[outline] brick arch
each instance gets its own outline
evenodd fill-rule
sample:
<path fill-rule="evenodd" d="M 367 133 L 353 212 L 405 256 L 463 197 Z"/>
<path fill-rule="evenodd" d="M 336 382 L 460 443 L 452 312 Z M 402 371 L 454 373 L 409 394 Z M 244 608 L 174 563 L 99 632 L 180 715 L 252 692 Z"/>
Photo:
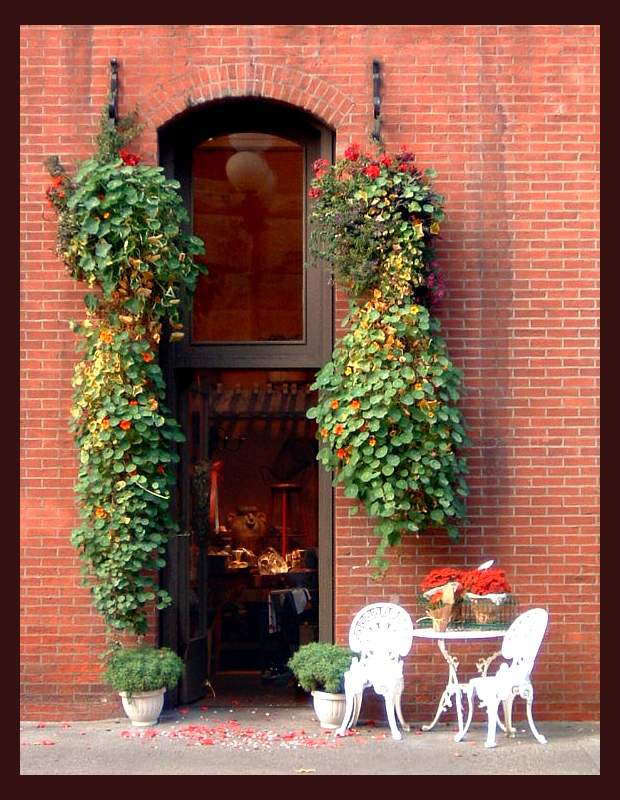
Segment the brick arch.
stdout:
<path fill-rule="evenodd" d="M 141 118 L 150 121 L 155 129 L 191 108 L 215 100 L 231 97 L 255 97 L 284 102 L 305 110 L 330 127 L 337 129 L 348 119 L 355 104 L 350 98 L 337 88 L 321 79 L 292 68 L 260 63 L 232 63 L 201 68 L 194 73 L 177 76 L 143 98 L 138 107 Z"/>

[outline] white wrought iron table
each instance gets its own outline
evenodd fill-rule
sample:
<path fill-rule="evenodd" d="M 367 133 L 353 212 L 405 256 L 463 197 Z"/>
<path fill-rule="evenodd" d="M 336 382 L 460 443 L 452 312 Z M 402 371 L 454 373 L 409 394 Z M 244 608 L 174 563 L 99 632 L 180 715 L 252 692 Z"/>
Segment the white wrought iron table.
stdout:
<path fill-rule="evenodd" d="M 499 628 L 466 628 L 462 630 L 455 630 L 437 631 L 430 628 L 416 628 L 413 632 L 414 637 L 436 641 L 439 649 L 448 665 L 448 680 L 439 702 L 435 716 L 430 724 L 421 726 L 423 731 L 429 731 L 434 727 L 442 713 L 452 706 L 452 697 L 456 697 L 456 709 L 459 729 L 459 733 L 463 733 L 462 695 L 466 685 L 459 682 L 458 675 L 459 659 L 450 653 L 445 642 L 480 640 L 497 638 L 502 639 L 508 630 L 508 626 Z M 501 653 L 500 649 L 488 657 L 479 659 L 476 664 L 480 676 L 485 676 L 490 665 Z M 505 730 L 503 724 L 499 722 L 500 727 Z"/>

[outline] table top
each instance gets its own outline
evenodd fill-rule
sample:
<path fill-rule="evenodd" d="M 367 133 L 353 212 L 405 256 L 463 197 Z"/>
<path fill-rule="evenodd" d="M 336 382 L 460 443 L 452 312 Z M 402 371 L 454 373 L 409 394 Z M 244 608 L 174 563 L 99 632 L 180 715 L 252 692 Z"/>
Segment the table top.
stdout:
<path fill-rule="evenodd" d="M 508 627 L 496 629 L 482 628 L 470 628 L 462 630 L 458 630 L 436 631 L 430 628 L 415 628 L 412 636 L 422 638 L 448 640 L 456 640 L 496 638 L 501 638 L 506 634 Z"/>

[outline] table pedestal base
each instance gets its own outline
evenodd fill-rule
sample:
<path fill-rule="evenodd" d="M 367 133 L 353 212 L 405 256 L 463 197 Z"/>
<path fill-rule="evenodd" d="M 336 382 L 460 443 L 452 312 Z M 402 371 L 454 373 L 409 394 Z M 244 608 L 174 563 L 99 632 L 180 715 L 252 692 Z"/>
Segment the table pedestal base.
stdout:
<path fill-rule="evenodd" d="M 438 639 L 438 646 L 448 666 L 448 681 L 440 699 L 436 713 L 431 723 L 421 726 L 422 731 L 430 731 L 436 724 L 443 712 L 452 707 L 452 697 L 455 697 L 455 701 L 458 724 L 459 734 L 463 735 L 463 718 L 462 697 L 467 685 L 459 682 L 458 675 L 459 660 L 448 651 L 444 639 Z M 481 677 L 485 677 L 490 665 L 497 657 L 501 655 L 501 651 L 497 651 L 487 658 L 478 660 L 475 665 Z M 505 731 L 504 725 L 498 720 L 499 727 Z"/>

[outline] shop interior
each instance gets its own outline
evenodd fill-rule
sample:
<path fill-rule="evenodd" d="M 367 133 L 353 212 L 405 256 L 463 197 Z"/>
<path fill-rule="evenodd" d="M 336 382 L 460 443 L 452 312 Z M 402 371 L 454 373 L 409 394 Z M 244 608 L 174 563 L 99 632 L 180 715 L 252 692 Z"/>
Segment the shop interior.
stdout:
<path fill-rule="evenodd" d="M 190 637 L 200 635 L 200 628 L 206 621 L 208 648 L 208 676 L 214 686 L 225 676 L 246 675 L 266 685 L 290 686 L 293 678 L 285 663 L 300 645 L 318 639 L 319 584 L 318 579 L 318 481 L 316 424 L 305 416 L 315 397 L 309 388 L 315 377 L 310 370 L 203 370 L 195 373 L 189 394 L 190 444 Z"/>

